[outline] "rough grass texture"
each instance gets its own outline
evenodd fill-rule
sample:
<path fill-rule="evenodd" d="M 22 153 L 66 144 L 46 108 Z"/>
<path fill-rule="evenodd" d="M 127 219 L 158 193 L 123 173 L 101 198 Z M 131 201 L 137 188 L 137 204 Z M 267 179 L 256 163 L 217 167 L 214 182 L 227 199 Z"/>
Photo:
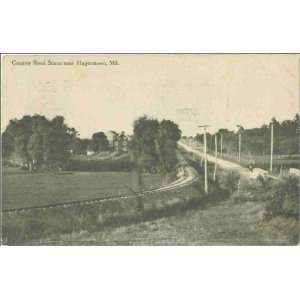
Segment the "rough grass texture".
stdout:
<path fill-rule="evenodd" d="M 40 206 L 72 201 L 79 201 L 91 199 L 122 195 L 132 193 L 127 186 L 135 190 L 135 176 L 129 172 L 66 172 L 52 173 L 48 172 L 40 173 L 30 173 L 14 168 L 7 168 L 6 166 L 3 170 L 3 209 L 9 209 Z M 163 177 L 159 174 L 143 174 L 144 189 L 153 189 L 161 186 L 163 182 Z"/>
<path fill-rule="evenodd" d="M 269 237 L 269 239 L 273 239 L 275 243 L 295 245 L 299 243 L 299 199 L 300 194 L 299 189 L 300 180 L 296 177 L 290 176 L 281 180 L 277 180 L 260 178 L 255 181 L 247 181 L 241 182 L 240 188 L 233 193 L 231 197 L 235 203 L 246 203 L 250 201 L 253 202 L 263 203 L 264 207 L 263 219 L 259 223 L 257 227 L 259 231 L 265 231 Z"/>
<path fill-rule="evenodd" d="M 256 225 L 262 220 L 263 204 L 258 202 L 236 203 L 230 199 L 223 201 L 215 201 L 213 198 L 206 201 L 202 200 L 201 204 L 190 206 L 190 209 L 173 211 L 171 215 L 163 216 L 158 219 L 149 219 L 144 221 L 116 227 L 111 227 L 103 228 L 103 230 L 92 232 L 87 231 L 75 232 L 54 237 L 54 236 L 44 239 L 38 239 L 28 242 L 29 245 L 263 245 L 286 244 L 282 239 L 278 239 L 270 238 L 269 233 L 263 230 L 258 231 Z"/>
<path fill-rule="evenodd" d="M 243 179 L 236 173 L 219 169 L 216 183 L 209 180 L 209 196 L 205 195 L 203 191 L 203 178 L 200 177 L 200 182 L 186 187 L 157 194 L 148 195 L 142 198 L 145 210 L 143 214 L 139 209 L 138 198 L 134 198 L 100 203 L 86 206 L 78 206 L 4 216 L 3 239 L 6 244 L 49 245 L 294 245 L 299 243 L 299 178 L 287 178 L 282 181 L 276 181 L 267 179 L 251 180 Z M 188 157 L 190 163 L 202 171 L 198 164 L 192 161 L 192 157 Z M 213 165 L 209 165 L 210 171 Z"/>
<path fill-rule="evenodd" d="M 201 204 L 199 200 L 199 194 L 202 194 L 202 201 L 207 201 L 212 198 L 217 198 L 221 191 L 217 190 L 211 191 L 210 195 L 204 196 L 203 191 L 196 182 L 193 185 L 171 191 L 167 191 L 156 194 L 149 194 L 142 197 L 144 208 L 144 214 L 138 208 L 138 199 L 135 197 L 102 202 L 88 205 L 57 208 L 32 210 L 19 213 L 3 214 L 3 239 L 4 243 L 9 245 L 20 244 L 26 241 L 34 239 L 67 233 L 78 232 L 85 230 L 89 232 L 100 231 L 108 227 L 117 227 L 123 225 L 160 218 L 165 216 L 169 216 L 179 211 L 183 211 Z"/>

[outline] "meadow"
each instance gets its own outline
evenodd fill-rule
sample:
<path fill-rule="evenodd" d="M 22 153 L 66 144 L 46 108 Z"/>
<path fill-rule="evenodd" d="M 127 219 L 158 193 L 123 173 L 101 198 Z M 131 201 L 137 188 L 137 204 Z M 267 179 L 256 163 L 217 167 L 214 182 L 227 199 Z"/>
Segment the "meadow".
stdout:
<path fill-rule="evenodd" d="M 263 203 L 235 203 L 231 201 L 210 202 L 205 205 L 193 207 L 192 209 L 178 211 L 169 216 L 137 223 L 125 225 L 115 228 L 108 228 L 93 232 L 84 231 L 61 235 L 57 237 L 37 239 L 28 243 L 30 245 L 127 245 L 133 246 L 144 245 L 152 245 L 169 246 L 179 245 L 183 246 L 210 245 L 266 245 L 279 244 L 281 241 L 270 239 L 266 234 L 256 232 L 255 224 L 262 219 Z"/>
<path fill-rule="evenodd" d="M 243 182 L 238 190 L 237 186 L 228 195 L 224 189 L 231 189 L 228 180 L 224 180 L 219 187 L 210 186 L 215 189 L 210 192 L 210 197 L 205 197 L 198 186 L 186 187 L 180 191 L 159 196 L 146 212 L 143 219 L 129 222 L 123 218 L 123 222 L 118 223 L 118 226 L 99 226 L 92 230 L 70 231 L 66 234 L 52 235 L 24 243 L 28 245 L 295 245 L 299 244 L 299 180 L 295 177 L 286 177 L 283 181 L 265 180 L 259 180 L 251 183 L 247 181 Z M 231 176 L 226 171 L 222 171 L 224 177 Z M 155 202 L 155 211 L 153 206 Z"/>
<path fill-rule="evenodd" d="M 9 209 L 29 207 L 40 206 L 71 201 L 77 201 L 127 194 L 132 194 L 132 192 L 127 186 L 135 190 L 135 175 L 130 172 L 81 172 L 77 171 L 59 172 L 55 173 L 51 172 L 39 172 L 31 173 L 23 171 L 18 168 L 8 167 L 3 167 L 3 209 Z M 162 185 L 162 176 L 158 174 L 143 174 L 144 188 L 146 189 L 158 187 Z"/>
<path fill-rule="evenodd" d="M 46 210 L 30 210 L 23 213 L 3 214 L 3 242 L 8 245 L 18 244 L 33 245 L 294 245 L 299 243 L 299 202 L 299 183 L 297 178 L 287 178 L 283 181 L 261 180 L 254 182 L 242 181 L 238 186 L 239 178 L 238 174 L 220 169 L 215 183 L 209 178 L 209 194 L 205 195 L 203 189 L 203 171 L 190 153 L 180 152 L 181 164 L 186 163 L 192 165 L 199 173 L 199 181 L 179 189 L 129 198 L 98 202 L 83 206 L 58 207 Z M 35 196 L 27 199 L 47 199 L 52 202 L 54 197 L 49 197 L 49 190 L 60 196 L 65 193 L 69 195 L 75 188 L 72 201 L 83 195 L 97 193 L 97 187 L 102 184 L 101 192 L 115 190 L 119 186 L 129 192 L 123 184 L 134 184 L 134 177 L 132 173 L 120 172 L 80 172 L 36 173 L 31 174 L 17 169 L 8 168 L 4 169 L 4 181 L 11 177 L 13 191 L 22 182 L 18 197 L 22 201 L 27 190 Z M 160 175 L 144 174 L 145 187 L 161 183 Z M 47 187 L 51 183 L 51 188 L 42 188 L 37 193 L 33 181 L 38 185 L 42 180 Z M 212 174 L 213 164 L 208 163 L 209 174 Z M 141 200 L 144 208 L 141 212 L 139 205 Z"/>

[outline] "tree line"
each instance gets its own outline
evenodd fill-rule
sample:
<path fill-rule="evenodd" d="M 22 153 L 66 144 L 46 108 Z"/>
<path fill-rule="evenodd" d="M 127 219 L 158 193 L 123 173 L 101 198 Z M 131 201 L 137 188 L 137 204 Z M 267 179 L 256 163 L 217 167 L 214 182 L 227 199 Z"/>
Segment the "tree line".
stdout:
<path fill-rule="evenodd" d="M 32 116 L 26 115 L 19 119 L 15 119 L 11 120 L 2 135 L 2 151 L 3 159 L 12 163 L 25 166 L 30 170 L 43 166 L 47 168 L 62 168 L 70 155 L 70 151 L 77 138 L 78 134 L 76 130 L 67 126 L 63 116 L 57 116 L 50 120 L 41 115 L 36 115 Z"/>
<path fill-rule="evenodd" d="M 82 139 L 78 137 L 75 140 L 72 146 L 72 154 L 86 154 L 87 150 L 93 151 L 93 152 L 97 153 L 103 151 L 107 151 L 108 149 L 109 142 L 104 132 L 97 132 L 92 135 L 92 138 L 84 138 Z"/>
<path fill-rule="evenodd" d="M 82 139 L 77 137 L 74 144 L 72 148 L 73 154 L 86 154 L 87 150 L 92 151 L 96 153 L 107 151 L 122 153 L 125 152 L 124 147 L 123 148 L 124 143 L 128 141 L 128 137 L 123 130 L 120 134 L 112 130 L 114 137 L 113 141 L 110 143 L 106 135 L 103 131 L 99 131 L 92 134 L 92 138 L 86 138 Z"/>
<path fill-rule="evenodd" d="M 12 164 L 21 165 L 30 170 L 37 169 L 41 167 L 51 169 L 55 169 L 64 168 L 70 157 L 76 154 L 86 154 L 88 149 L 96 153 L 104 151 L 117 151 L 122 153 L 124 149 L 122 146 L 127 137 L 124 132 L 119 133 L 113 132 L 115 136 L 114 144 L 110 146 L 109 141 L 104 132 L 95 132 L 91 138 L 80 138 L 78 133 L 75 128 L 71 128 L 65 123 L 65 119 L 61 116 L 57 116 L 52 119 L 49 119 L 42 115 L 37 114 L 32 116 L 26 115 L 19 119 L 12 119 L 9 123 L 2 135 L 2 153 L 4 161 L 14 163 Z"/>
<path fill-rule="evenodd" d="M 300 153 L 299 144 L 299 129 L 300 121 L 299 116 L 297 113 L 294 118 L 289 120 L 285 120 L 281 122 L 277 121 L 275 117 L 272 119 L 274 134 L 274 154 L 284 154 L 291 155 Z M 266 155 L 270 154 L 270 145 L 271 141 L 270 128 L 270 124 L 265 124 L 260 127 L 248 129 L 240 128 L 240 132 L 242 136 L 241 151 L 242 153 L 252 155 Z M 216 132 L 219 137 L 222 135 L 223 145 L 223 154 L 229 153 L 230 154 L 238 152 L 238 143 L 237 134 L 233 131 L 223 128 Z M 214 151 L 214 134 L 207 133 L 208 148 L 210 151 Z M 195 139 L 203 143 L 203 134 L 198 134 Z M 220 153 L 220 138 L 217 139 L 219 140 L 218 146 L 218 150 Z"/>
<path fill-rule="evenodd" d="M 142 172 L 159 172 L 167 174 L 173 170 L 177 163 L 176 150 L 177 141 L 181 138 L 181 132 L 177 124 L 169 120 L 159 120 L 145 116 L 141 117 L 134 121 L 133 128 L 133 135 L 130 142 L 124 132 L 118 133 L 112 132 L 115 137 L 114 141 L 118 147 L 111 146 L 107 137 L 104 132 L 95 132 L 90 139 L 81 139 L 75 128 L 72 128 L 67 125 L 63 116 L 57 116 L 52 119 L 49 119 L 42 115 L 37 114 L 32 116 L 26 115 L 19 119 L 15 119 L 11 120 L 2 135 L 2 151 L 3 159 L 17 165 L 21 165 L 31 170 L 42 168 L 49 169 L 63 169 L 66 165 L 70 157 L 75 154 L 86 154 L 88 149 L 98 152 L 118 149 L 119 153 L 124 150 L 122 147 L 124 140 L 128 145 L 128 149 L 130 152 L 132 161 L 138 170 Z"/>

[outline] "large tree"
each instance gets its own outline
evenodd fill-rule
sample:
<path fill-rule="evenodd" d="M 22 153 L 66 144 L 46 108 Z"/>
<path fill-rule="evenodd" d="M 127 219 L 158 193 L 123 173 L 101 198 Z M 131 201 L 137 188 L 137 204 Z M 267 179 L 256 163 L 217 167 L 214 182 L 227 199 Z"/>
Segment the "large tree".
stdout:
<path fill-rule="evenodd" d="M 42 165 L 46 165 L 50 167 L 55 167 L 63 165 L 66 161 L 69 153 L 70 145 L 74 139 L 75 130 L 66 125 L 63 117 L 58 116 L 49 121 L 45 116 L 37 115 L 32 116 L 25 116 L 19 120 L 17 119 L 11 120 L 2 135 L 3 148 L 4 150 L 3 156 L 5 160 L 8 160 L 16 164 L 28 165 L 30 169 L 34 165 L 38 167 Z"/>
<path fill-rule="evenodd" d="M 156 151 L 155 138 L 156 140 L 159 124 L 158 120 L 149 118 L 147 116 L 143 116 L 138 119 L 134 122 L 134 132 L 132 144 L 132 150 L 134 160 L 138 168 L 145 171 L 155 172 L 157 168 L 159 162 L 158 158 L 158 154 Z"/>
<path fill-rule="evenodd" d="M 108 144 L 109 144 L 108 140 L 106 136 L 103 132 L 97 132 L 92 135 L 92 139 L 91 146 L 93 150 L 93 151 L 97 152 L 106 151 L 108 148 Z"/>
<path fill-rule="evenodd" d="M 177 159 L 176 150 L 177 141 L 181 138 L 181 132 L 177 125 L 173 121 L 167 120 L 162 120 L 159 125 L 156 140 L 156 149 L 158 153 L 160 162 L 161 171 L 165 173 L 172 171 L 177 163 Z"/>
<path fill-rule="evenodd" d="M 51 120 L 50 126 L 46 135 L 44 135 L 44 156 L 45 162 L 48 166 L 57 168 L 57 167 L 61 168 L 66 162 L 70 154 L 69 149 L 70 137 L 69 133 L 69 129 L 64 122 L 64 118 L 61 116 L 57 116 Z"/>
<path fill-rule="evenodd" d="M 37 132 L 34 132 L 29 139 L 27 146 L 27 149 L 30 160 L 29 167 L 31 171 L 33 167 L 35 165 L 39 165 L 43 163 L 43 153 L 44 149 L 43 144 L 43 136 L 41 133 Z"/>
<path fill-rule="evenodd" d="M 144 116 L 134 121 L 134 132 L 131 150 L 132 155 L 137 167 L 143 171 L 168 173 L 174 168 L 177 162 L 176 149 L 177 142 L 181 136 L 181 132 L 176 124 L 169 120 L 164 120 L 160 121 Z"/>

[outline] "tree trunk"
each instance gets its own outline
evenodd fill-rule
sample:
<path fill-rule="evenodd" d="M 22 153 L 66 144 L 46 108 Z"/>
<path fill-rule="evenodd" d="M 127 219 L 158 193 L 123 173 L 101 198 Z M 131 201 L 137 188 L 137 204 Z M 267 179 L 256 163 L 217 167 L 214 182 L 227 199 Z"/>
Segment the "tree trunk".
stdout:
<path fill-rule="evenodd" d="M 137 174 L 137 192 L 136 196 L 137 200 L 137 211 L 142 214 L 143 217 L 144 215 L 144 205 L 142 195 L 139 194 L 144 190 L 144 184 L 143 182 L 141 170 L 139 168 L 136 170 Z"/>

